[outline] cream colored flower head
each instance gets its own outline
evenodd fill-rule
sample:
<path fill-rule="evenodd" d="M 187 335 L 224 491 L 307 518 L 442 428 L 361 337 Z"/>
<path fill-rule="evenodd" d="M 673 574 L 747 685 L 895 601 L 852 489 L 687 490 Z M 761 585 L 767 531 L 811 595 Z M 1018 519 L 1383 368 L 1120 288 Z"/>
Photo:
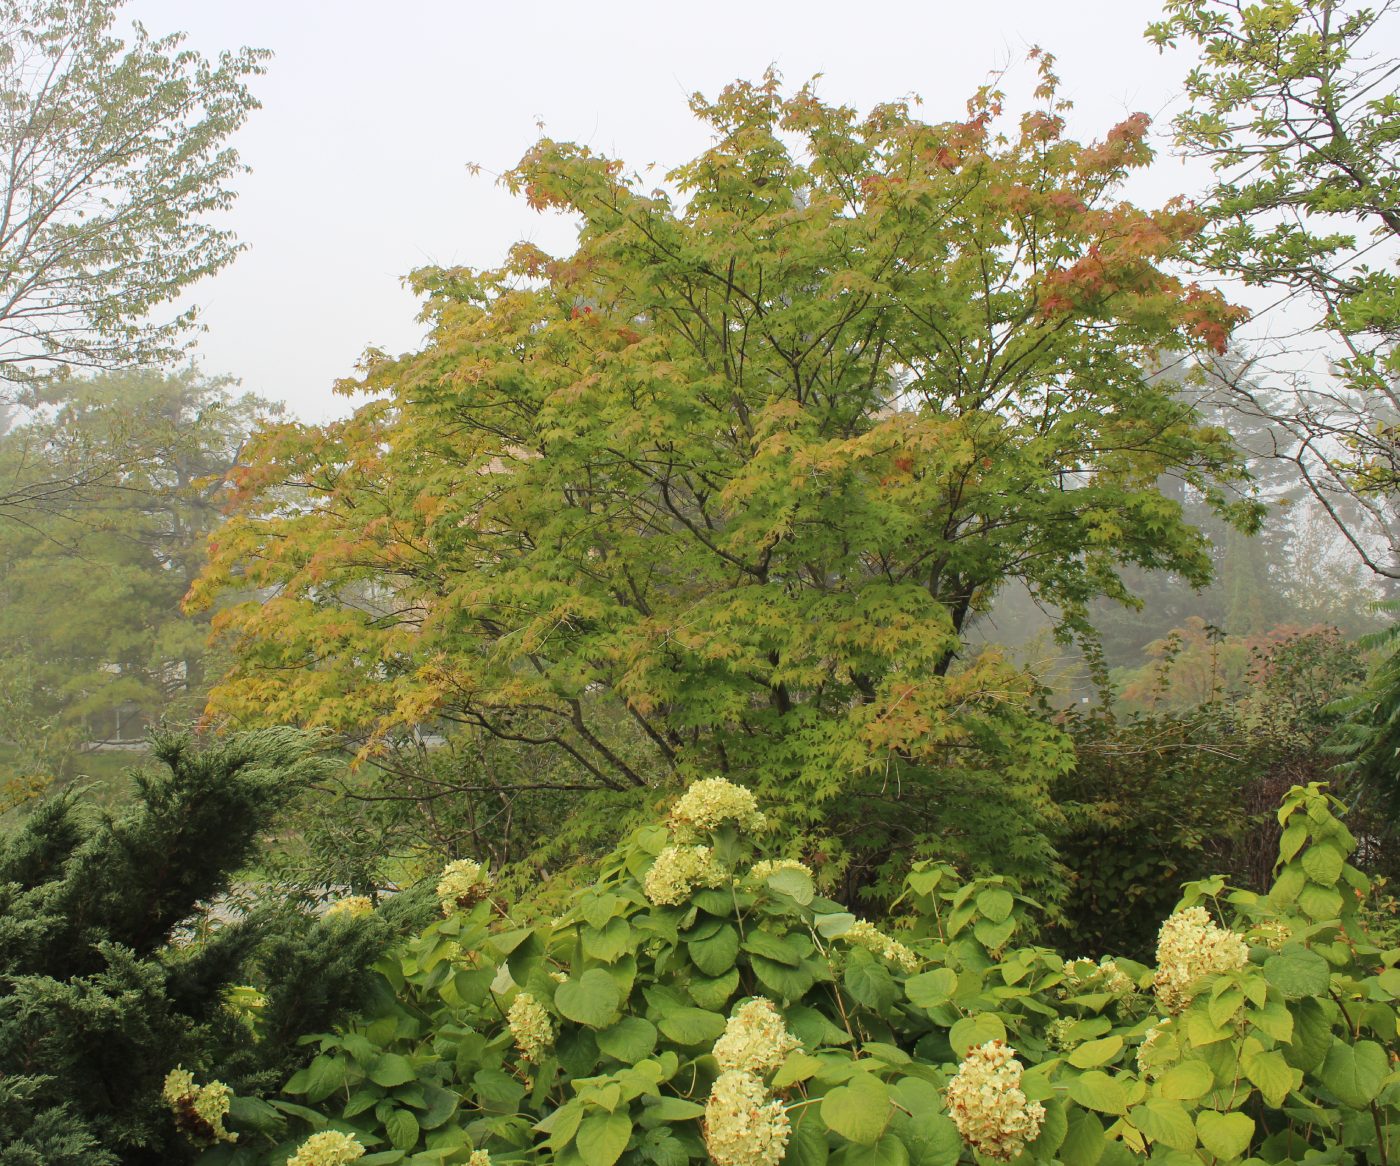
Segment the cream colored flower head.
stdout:
<path fill-rule="evenodd" d="M 163 1098 L 174 1114 L 178 1128 L 195 1145 L 211 1146 L 219 1142 L 235 1142 L 238 1135 L 224 1128 L 223 1120 L 228 1115 L 233 1094 L 231 1089 L 222 1082 L 215 1081 L 203 1086 L 196 1085 L 191 1072 L 178 1067 L 168 1073 L 163 1084 Z"/>
<path fill-rule="evenodd" d="M 1136 991 L 1136 985 L 1132 979 L 1120 970 L 1113 958 L 1105 956 L 1096 964 L 1091 958 L 1083 957 L 1064 961 L 1064 975 L 1072 982 L 1071 987 L 1077 992 L 1096 991 L 1108 992 L 1115 996 L 1123 996 Z"/>
<path fill-rule="evenodd" d="M 643 890 L 649 901 L 656 905 L 676 905 L 685 901 L 696 886 L 718 887 L 730 882 L 730 873 L 715 859 L 712 849 L 705 846 L 667 846 L 657 856 L 643 881 Z"/>
<path fill-rule="evenodd" d="M 782 1161 L 791 1132 L 790 1121 L 781 1103 L 775 1099 L 758 1076 L 741 1069 L 732 1069 L 724 1072 L 717 1078 L 705 1106 L 704 1139 L 710 1157 L 715 1166 L 775 1166 Z"/>
<path fill-rule="evenodd" d="M 314 1134 L 303 1143 L 292 1157 L 287 1160 L 286 1166 L 345 1166 L 363 1156 L 365 1152 L 364 1147 L 352 1136 L 336 1131 L 329 1130 Z"/>
<path fill-rule="evenodd" d="M 679 841 L 692 841 L 711 832 L 725 822 L 733 822 L 743 831 L 754 831 L 762 828 L 766 822 L 751 791 L 721 778 L 712 778 L 694 782 L 675 804 L 670 815 L 670 826 Z"/>
<path fill-rule="evenodd" d="M 782 871 L 792 871 L 805 875 L 810 878 L 814 877 L 812 870 L 805 864 L 798 860 L 792 859 L 779 859 L 777 860 L 763 860 L 755 863 L 749 872 L 748 879 L 755 883 L 763 883 L 773 875 Z"/>
<path fill-rule="evenodd" d="M 508 1024 L 517 1048 L 525 1059 L 538 1063 L 543 1053 L 553 1046 L 555 1037 L 554 1027 L 549 1014 L 531 993 L 520 991 L 509 1007 L 507 1014 Z"/>
<path fill-rule="evenodd" d="M 911 974 L 918 971 L 923 961 L 908 947 L 880 931 L 867 921 L 859 920 L 840 937 L 852 945 L 863 948 L 898 967 L 902 971 Z"/>
<path fill-rule="evenodd" d="M 1156 1022 L 1145 1034 L 1135 1054 L 1135 1061 L 1139 1072 L 1144 1078 L 1152 1079 L 1169 1063 L 1175 1061 L 1177 1054 L 1176 1042 L 1171 1035 L 1172 1020 L 1164 1018 Z"/>
<path fill-rule="evenodd" d="M 479 1149 L 473 1151 L 469 1157 L 467 1166 L 491 1166 L 491 1158 L 489 1152 Z"/>
<path fill-rule="evenodd" d="M 481 864 L 469 859 L 461 859 L 448 864 L 444 869 L 437 885 L 437 893 L 444 915 L 451 916 L 459 911 L 466 910 L 487 897 L 490 889 L 489 878 L 485 869 Z"/>
<path fill-rule="evenodd" d="M 1157 951 L 1158 970 L 1154 978 L 1154 989 L 1162 1006 L 1172 1013 L 1180 1012 L 1201 989 L 1206 977 L 1243 968 L 1248 962 L 1248 947 L 1243 938 L 1214 924 L 1204 907 L 1192 907 L 1172 915 L 1161 926 Z"/>
<path fill-rule="evenodd" d="M 713 1047 L 713 1054 L 722 1070 L 740 1069 L 759 1074 L 775 1069 L 782 1064 L 787 1054 L 801 1047 L 801 1042 L 787 1029 L 783 1018 L 769 999 L 757 997 L 741 1006 L 727 1022 L 725 1030 Z"/>
<path fill-rule="evenodd" d="M 356 918 L 372 914 L 374 909 L 371 899 L 366 896 L 347 896 L 330 904 L 325 911 L 325 917 L 344 916 Z"/>
<path fill-rule="evenodd" d="M 1000 1040 L 994 1040 L 969 1050 L 945 1092 L 946 1107 L 965 1142 L 980 1154 L 998 1161 L 1009 1161 L 1017 1156 L 1038 1136 L 1045 1117 L 1045 1108 L 1039 1102 L 1028 1102 L 1021 1088 L 1023 1066 L 1015 1057 L 1015 1051 Z"/>

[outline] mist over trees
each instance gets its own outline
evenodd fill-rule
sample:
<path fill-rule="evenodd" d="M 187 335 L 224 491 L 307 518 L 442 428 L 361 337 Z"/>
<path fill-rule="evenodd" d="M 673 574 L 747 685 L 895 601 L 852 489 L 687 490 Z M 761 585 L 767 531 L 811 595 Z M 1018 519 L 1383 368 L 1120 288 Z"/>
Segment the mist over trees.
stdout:
<path fill-rule="evenodd" d="M 0 1 L 0 629 L 0 1166 L 343 1166 L 780 1166 L 1325 1162 L 1369 1166 L 1400 1161 L 1400 910 L 1386 885 L 1400 867 L 1400 625 L 1396 621 L 1396 63 L 1380 53 L 1393 13 L 1329 0 L 1169 0 L 1147 39 L 1197 54 L 1171 127 L 1136 113 L 1077 140 L 1053 57 L 1037 49 L 1016 74 L 928 117 L 909 99 L 856 110 L 769 72 L 689 102 L 710 144 L 657 179 L 588 146 L 541 137 L 501 181 L 530 207 L 577 227 L 556 253 L 520 241 L 492 268 L 430 267 L 412 273 L 428 334 L 415 352 L 366 354 L 345 418 L 314 425 L 184 358 L 195 317 L 160 313 L 240 249 L 224 217 L 262 50 L 198 56 L 176 35 L 118 37 L 119 0 Z M 1209 188 L 1145 207 L 1126 197 L 1166 136 L 1214 168 Z M 1294 349 L 1269 349 L 1235 299 L 1276 290 L 1300 322 Z"/>

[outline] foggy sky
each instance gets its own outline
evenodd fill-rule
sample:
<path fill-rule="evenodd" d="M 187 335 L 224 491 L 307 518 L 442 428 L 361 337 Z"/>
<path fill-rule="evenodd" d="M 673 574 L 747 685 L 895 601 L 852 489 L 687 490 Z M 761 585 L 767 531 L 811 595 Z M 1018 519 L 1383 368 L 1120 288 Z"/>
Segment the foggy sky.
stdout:
<path fill-rule="evenodd" d="M 125 12 L 155 35 L 183 29 L 190 46 L 208 54 L 245 44 L 274 51 L 267 75 L 252 81 L 262 105 L 235 141 L 251 172 L 238 180 L 240 198 L 225 219 L 249 248 L 231 268 L 192 290 L 207 327 L 197 350 L 206 373 L 232 373 L 249 390 L 283 401 L 308 421 L 343 414 L 354 404 L 330 392 L 371 343 L 397 353 L 418 345 L 417 303 L 399 282 L 411 269 L 430 264 L 493 265 L 518 238 L 560 252 L 573 236 L 567 220 L 533 213 L 497 185 L 492 175 L 510 167 L 540 133 L 584 143 L 625 161 L 630 172 L 655 162 L 661 172 L 703 150 L 708 137 L 686 109 L 688 93 L 714 93 L 736 77 L 756 78 L 773 62 L 793 88 L 820 72 L 822 97 L 859 106 L 918 93 L 928 121 L 957 118 L 968 95 L 995 69 L 1021 61 L 1034 43 L 1057 55 L 1065 95 L 1076 103 L 1071 130 L 1095 138 L 1132 111 L 1165 114 L 1190 63 L 1185 53 L 1161 55 L 1141 35 L 1159 5 L 1135 0 L 1096 4 L 1018 0 L 834 3 L 753 0 L 689 5 L 625 2 L 519 4 L 406 0 L 398 4 L 293 0 L 132 0 Z M 1140 201 L 1157 201 L 1200 185 L 1200 170 L 1166 157 L 1131 192 Z"/>

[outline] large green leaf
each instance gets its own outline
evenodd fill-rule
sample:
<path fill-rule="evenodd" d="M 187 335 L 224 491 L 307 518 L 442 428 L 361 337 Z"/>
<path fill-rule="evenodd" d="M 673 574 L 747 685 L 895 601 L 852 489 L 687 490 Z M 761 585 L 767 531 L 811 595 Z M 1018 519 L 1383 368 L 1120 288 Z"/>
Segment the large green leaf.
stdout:
<path fill-rule="evenodd" d="M 1121 1037 L 1115 1035 L 1085 1042 L 1075 1047 L 1068 1056 L 1069 1063 L 1075 1067 L 1083 1069 L 1096 1068 L 1113 1061 L 1122 1050 L 1124 1043 Z"/>
<path fill-rule="evenodd" d="M 916 975 L 905 982 L 904 989 L 910 1001 L 918 1007 L 927 1009 L 946 1003 L 956 990 L 958 981 L 956 972 L 948 968 L 943 967 Z"/>
<path fill-rule="evenodd" d="M 1242 1056 L 1240 1063 L 1246 1078 L 1258 1088 L 1267 1105 L 1278 1109 L 1295 1086 L 1295 1070 L 1288 1065 L 1281 1052 L 1276 1049 L 1259 1052 L 1246 1051 Z"/>
<path fill-rule="evenodd" d="M 1248 1148 L 1255 1130 L 1254 1119 L 1240 1112 L 1221 1113 L 1207 1110 L 1197 1114 L 1196 1125 L 1201 1144 L 1212 1154 L 1225 1163 L 1241 1158 Z"/>
<path fill-rule="evenodd" d="M 681 1045 L 690 1046 L 712 1044 L 725 1029 L 727 1020 L 720 1014 L 700 1009 L 683 1007 L 669 1012 L 659 1018 L 657 1024 L 663 1034 L 670 1040 Z"/>
<path fill-rule="evenodd" d="M 580 1123 L 575 1139 L 575 1144 L 586 1166 L 613 1166 L 626 1148 L 633 1128 L 632 1119 L 624 1113 L 589 1116 Z"/>
<path fill-rule="evenodd" d="M 687 990 L 695 1004 L 706 1010 L 719 1010 L 731 999 L 738 987 L 740 977 L 738 969 L 731 967 L 727 972 L 714 977 L 692 976 L 687 984 Z"/>
<path fill-rule="evenodd" d="M 879 1140 L 889 1121 L 891 1111 L 888 1090 L 884 1083 L 870 1073 L 862 1072 L 852 1077 L 849 1083 L 831 1090 L 821 1101 L 820 1115 L 830 1129 L 853 1142 L 864 1145 L 872 1145 Z"/>
<path fill-rule="evenodd" d="M 1117 1115 L 1126 1114 L 1128 1107 L 1128 1094 L 1122 1083 L 1099 1070 L 1092 1070 L 1068 1079 L 1068 1090 L 1070 1097 L 1081 1105 L 1097 1111 Z"/>
<path fill-rule="evenodd" d="M 899 988 L 884 966 L 866 952 L 853 952 L 844 972 L 843 982 L 847 991 L 856 1002 L 873 1011 L 883 1013 L 891 1008 L 900 995 Z"/>
<path fill-rule="evenodd" d="M 420 1130 L 419 1123 L 415 1115 L 407 1109 L 395 1108 L 384 1120 L 385 1131 L 392 1145 L 398 1150 L 407 1151 L 415 1146 L 419 1138 Z"/>
<path fill-rule="evenodd" d="M 1267 981 L 1291 999 L 1322 996 L 1326 995 L 1330 982 L 1330 970 L 1326 960 L 1316 953 L 1306 948 L 1294 946 L 1268 957 L 1263 966 L 1263 973 Z"/>
<path fill-rule="evenodd" d="M 655 1047 L 657 1036 L 657 1029 L 651 1022 L 641 1017 L 632 1016 L 624 1018 L 615 1024 L 597 1033 L 597 1043 L 602 1052 L 626 1064 L 633 1064 L 649 1055 Z"/>
<path fill-rule="evenodd" d="M 622 996 L 613 978 L 605 970 L 594 968 L 583 972 L 581 976 L 567 981 L 559 986 L 555 993 L 555 1006 L 564 1017 L 592 1028 L 605 1028 L 616 1020 Z"/>
<path fill-rule="evenodd" d="M 733 966 L 739 950 L 739 934 L 732 925 L 725 923 L 705 939 L 690 941 L 687 946 L 692 961 L 706 976 L 715 977 L 727 971 Z"/>
<path fill-rule="evenodd" d="M 750 955 L 750 965 L 755 975 L 763 985 L 783 1000 L 795 1001 L 802 999 L 815 982 L 815 976 L 806 961 L 795 968 L 757 955 Z"/>
<path fill-rule="evenodd" d="M 388 1088 L 404 1084 L 415 1079 L 416 1074 L 409 1059 L 399 1054 L 387 1053 L 377 1059 L 368 1071 L 369 1078 L 378 1085 Z"/>
<path fill-rule="evenodd" d="M 1185 1152 L 1195 1150 L 1197 1143 L 1197 1131 L 1184 1105 L 1179 1102 L 1160 1098 L 1149 1098 L 1146 1102 L 1132 1108 L 1128 1115 L 1130 1123 L 1152 1140 L 1173 1149 Z"/>
<path fill-rule="evenodd" d="M 1195 1100 L 1210 1092 L 1214 1084 L 1214 1073 L 1204 1061 L 1188 1060 L 1173 1066 L 1164 1072 L 1155 1084 L 1155 1090 L 1161 1097 L 1172 1100 Z"/>
<path fill-rule="evenodd" d="M 983 1012 L 960 1018 L 949 1031 L 949 1040 L 955 1056 L 960 1060 L 965 1057 L 970 1048 L 980 1046 L 992 1040 L 1006 1040 L 1006 1027 L 995 1013 Z"/>
<path fill-rule="evenodd" d="M 1314 1069 L 1321 1064 L 1333 1042 L 1332 1024 L 1321 1004 L 1314 998 L 1304 998 L 1293 1002 L 1288 1006 L 1293 1018 L 1293 1034 L 1291 1042 L 1283 1046 L 1282 1051 L 1289 1064 L 1306 1071 Z"/>
<path fill-rule="evenodd" d="M 1372 1041 L 1358 1041 L 1353 1045 L 1339 1039 L 1333 1042 L 1317 1075 L 1318 1081 L 1344 1104 L 1359 1109 L 1366 1107 L 1379 1093 L 1389 1071 L 1389 1060 L 1383 1047 Z"/>

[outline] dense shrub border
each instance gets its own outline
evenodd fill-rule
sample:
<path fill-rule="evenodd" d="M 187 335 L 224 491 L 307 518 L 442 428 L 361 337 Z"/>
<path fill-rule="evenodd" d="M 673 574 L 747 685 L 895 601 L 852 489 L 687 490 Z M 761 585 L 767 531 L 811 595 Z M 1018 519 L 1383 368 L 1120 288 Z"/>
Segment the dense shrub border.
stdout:
<path fill-rule="evenodd" d="M 663 826 L 637 830 L 563 916 L 543 925 L 520 925 L 480 871 L 458 867 L 444 882 L 445 916 L 381 965 L 381 1003 L 351 1027 L 316 1038 L 317 1053 L 275 1099 L 239 1102 L 229 1122 L 239 1141 L 210 1149 L 204 1164 L 550 1162 L 565 1166 L 679 1166 L 707 1159 L 724 1166 L 937 1166 L 1013 1159 L 1080 1166 L 1156 1163 L 1389 1163 L 1400 1155 L 1400 1074 L 1396 1073 L 1400 950 L 1375 943 L 1360 914 L 1369 880 L 1346 861 L 1355 843 L 1322 785 L 1292 788 L 1279 810 L 1282 835 L 1276 878 L 1267 895 L 1228 888 L 1220 877 L 1192 883 L 1161 931 L 1156 969 L 1126 960 L 1070 958 L 1041 946 L 1018 946 L 1036 906 L 1003 877 L 962 882 L 947 864 L 919 863 L 908 877 L 897 926 L 888 935 L 817 893 L 803 864 L 762 854 L 763 819 L 747 792 L 718 780 L 692 785 Z"/>

